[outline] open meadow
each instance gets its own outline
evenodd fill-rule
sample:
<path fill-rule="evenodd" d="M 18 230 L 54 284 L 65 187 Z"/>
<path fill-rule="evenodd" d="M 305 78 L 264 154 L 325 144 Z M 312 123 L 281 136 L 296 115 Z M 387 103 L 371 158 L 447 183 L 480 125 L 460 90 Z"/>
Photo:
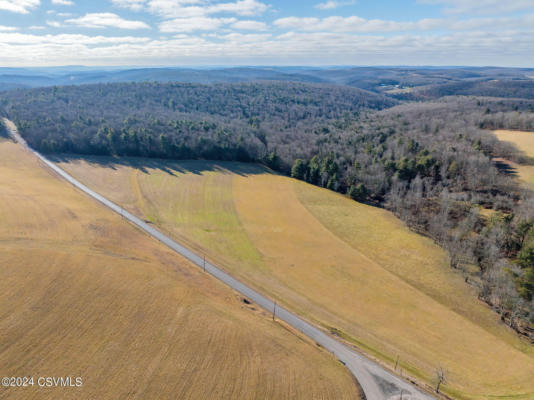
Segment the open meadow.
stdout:
<path fill-rule="evenodd" d="M 253 286 L 265 292 L 291 309 L 393 368 L 398 357 L 398 373 L 407 374 L 429 385 L 434 385 L 435 369 L 441 366 L 447 371 L 447 381 L 442 390 L 458 399 L 532 399 L 534 395 L 534 348 L 520 339 L 499 320 L 486 305 L 478 301 L 474 290 L 464 282 L 463 276 L 449 268 L 447 254 L 430 240 L 412 232 L 389 212 L 352 201 L 339 194 L 272 173 L 261 166 L 250 164 L 205 162 L 201 161 L 177 162 L 129 158 L 94 157 L 87 159 L 72 157 L 55 160 L 58 164 L 90 187 L 154 224 Z"/>
<path fill-rule="evenodd" d="M 0 388 L 0 399 L 212 399 L 221 398 L 244 399 L 353 399 L 358 397 L 358 388 L 348 370 L 331 355 L 293 332 L 252 305 L 245 304 L 240 296 L 99 204 L 82 194 L 41 166 L 35 157 L 11 141 L 0 138 L 0 279 L 0 363 L 2 376 L 65 377 L 82 377 L 83 386 L 76 388 L 40 388 L 36 386 L 28 388 Z"/>
<path fill-rule="evenodd" d="M 534 132 L 507 130 L 495 130 L 493 132 L 499 140 L 513 144 L 527 156 L 527 157 L 534 158 Z M 534 189 L 534 165 L 520 164 L 512 162 L 507 160 L 506 162 L 517 175 L 518 179 L 524 184 L 531 189 Z"/>

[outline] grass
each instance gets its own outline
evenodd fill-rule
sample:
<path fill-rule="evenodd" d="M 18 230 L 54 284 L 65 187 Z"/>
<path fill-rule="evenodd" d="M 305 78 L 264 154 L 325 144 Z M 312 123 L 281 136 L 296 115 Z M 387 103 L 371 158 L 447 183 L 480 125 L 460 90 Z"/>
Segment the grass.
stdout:
<path fill-rule="evenodd" d="M 531 158 L 534 157 L 534 132 L 506 130 L 497 130 L 493 132 L 499 140 L 513 144 L 527 156 Z M 534 190 L 534 165 L 519 164 L 506 160 L 506 162 L 517 175 L 519 181 L 529 188 Z"/>
<path fill-rule="evenodd" d="M 185 398 L 192 399 L 235 398 L 239 399 L 300 398 L 350 399 L 357 396 L 357 388 L 348 371 L 329 354 L 288 330 L 252 305 L 246 305 L 237 294 L 203 273 L 180 257 L 42 168 L 36 159 L 11 141 L 0 140 L 0 266 L 0 376 L 79 376 L 84 379 L 82 388 L 0 388 L 0 399 L 35 399 L 50 398 L 73 399 L 148 399 Z M 107 183 L 116 182 L 111 173 Z"/>
<path fill-rule="evenodd" d="M 114 161 L 96 157 L 89 162 L 75 159 L 60 164 L 100 192 L 116 200 L 129 199 L 127 207 L 153 219 L 178 237 L 184 237 L 227 269 L 306 317 L 393 367 L 398 355 L 403 370 L 428 384 L 433 384 L 435 368 L 441 365 L 449 371 L 447 384 L 442 389 L 460 399 L 518 398 L 534 398 L 534 349 L 499 322 L 498 317 L 477 300 L 474 291 L 449 267 L 446 254 L 429 240 L 413 233 L 391 214 L 383 210 L 356 203 L 338 194 L 271 173 L 260 167 L 231 163 L 189 162 L 181 163 L 136 159 Z M 125 193 L 117 193 L 116 185 L 102 182 L 98 177 L 112 172 L 122 182 L 131 182 Z M 137 189 L 130 178 L 136 174 Z"/>
<path fill-rule="evenodd" d="M 529 157 L 534 157 L 534 132 L 519 131 L 509 130 L 497 130 L 493 131 L 499 140 L 511 143 L 515 145 Z"/>

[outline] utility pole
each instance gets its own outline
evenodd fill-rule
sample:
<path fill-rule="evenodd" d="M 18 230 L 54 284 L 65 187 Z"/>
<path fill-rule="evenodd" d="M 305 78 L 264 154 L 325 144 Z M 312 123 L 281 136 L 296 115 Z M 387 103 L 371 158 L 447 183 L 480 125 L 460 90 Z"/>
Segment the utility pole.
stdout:
<path fill-rule="evenodd" d="M 274 302 L 273 313 L 272 318 L 274 322 L 275 320 L 276 313 L 276 309 L 277 305 L 276 302 Z"/>
<path fill-rule="evenodd" d="M 206 259 L 204 254 L 203 259 L 203 267 L 205 273 L 206 271 Z"/>
<path fill-rule="evenodd" d="M 403 400 L 403 389 L 401 389 L 400 398 L 400 400 Z"/>
<path fill-rule="evenodd" d="M 399 360 L 399 356 L 397 356 L 395 366 L 395 372 L 397 369 Z"/>

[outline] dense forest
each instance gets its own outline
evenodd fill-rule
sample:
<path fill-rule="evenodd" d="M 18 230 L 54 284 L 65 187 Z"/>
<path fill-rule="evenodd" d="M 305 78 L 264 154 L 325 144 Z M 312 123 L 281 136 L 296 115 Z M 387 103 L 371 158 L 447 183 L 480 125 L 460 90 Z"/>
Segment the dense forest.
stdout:
<path fill-rule="evenodd" d="M 380 95 L 349 87 L 304 85 L 295 83 L 267 83 L 199 85 L 195 84 L 178 84 L 132 83 L 60 87 L 12 91 L 3 96 L 3 108 L 16 123 L 29 144 L 43 152 L 72 152 L 86 154 L 143 156 L 170 158 L 203 158 L 221 160 L 258 160 L 266 157 L 270 147 L 268 141 L 275 136 L 281 140 L 294 141 L 296 135 L 308 135 L 320 125 L 345 116 L 353 116 L 365 108 L 383 108 L 393 105 L 395 101 Z"/>
<path fill-rule="evenodd" d="M 134 83 L 55 87 L 5 92 L 0 97 L 2 112 L 14 121 L 29 144 L 42 152 L 156 157 L 182 159 L 211 159 L 261 162 L 278 171 L 302 180 L 343 193 L 352 198 L 392 210 L 413 229 L 432 238 L 449 252 L 451 267 L 461 270 L 467 282 L 477 287 L 480 298 L 492 306 L 509 326 L 524 334 L 531 335 L 534 316 L 534 197 L 493 160 L 497 156 L 523 163 L 532 163 L 530 159 L 513 147 L 498 141 L 488 130 L 498 128 L 534 130 L 534 101 L 527 99 L 462 96 L 445 97 L 425 102 L 400 102 L 380 94 L 345 86 L 279 82 L 233 84 Z M 478 89 L 480 95 L 492 94 L 490 84 Z"/>

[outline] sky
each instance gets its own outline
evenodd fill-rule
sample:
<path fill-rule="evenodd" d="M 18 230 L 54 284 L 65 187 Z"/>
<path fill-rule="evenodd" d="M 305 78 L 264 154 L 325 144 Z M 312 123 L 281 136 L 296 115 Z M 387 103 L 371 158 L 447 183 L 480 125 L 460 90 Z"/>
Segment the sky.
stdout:
<path fill-rule="evenodd" d="M 13 67 L 79 65 L 94 66 L 227 66 L 245 65 L 314 66 L 426 65 L 445 66 L 490 66 L 534 67 L 534 0 L 197 0 L 0 0 L 0 66 Z"/>

